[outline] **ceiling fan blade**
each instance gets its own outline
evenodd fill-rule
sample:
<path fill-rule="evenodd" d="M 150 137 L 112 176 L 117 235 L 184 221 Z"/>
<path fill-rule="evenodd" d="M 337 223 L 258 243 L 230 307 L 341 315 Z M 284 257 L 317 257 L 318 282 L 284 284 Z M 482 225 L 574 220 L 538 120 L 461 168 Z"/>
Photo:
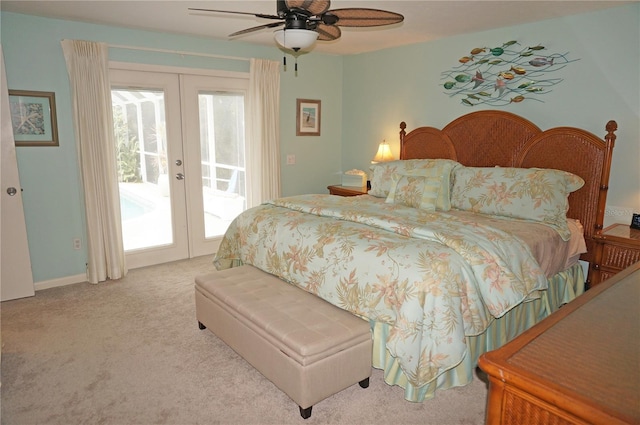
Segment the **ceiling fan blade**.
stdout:
<path fill-rule="evenodd" d="M 396 13 L 377 9 L 359 8 L 346 8 L 342 9 L 337 9 L 328 11 L 327 14 L 338 17 L 338 21 L 336 25 L 347 27 L 367 27 L 388 25 L 398 23 L 404 21 L 404 16 Z"/>
<path fill-rule="evenodd" d="M 224 10 L 205 9 L 195 8 L 188 8 L 188 10 L 199 11 L 219 13 L 224 13 L 237 14 L 253 16 L 258 18 L 271 19 L 281 19 L 280 17 L 275 15 L 259 14 L 247 12 L 230 11 Z"/>
<path fill-rule="evenodd" d="M 330 0 L 285 0 L 286 5 L 289 10 L 294 8 L 306 10 L 310 12 L 311 16 L 320 15 L 324 13 L 329 10 L 331 4 Z"/>
<path fill-rule="evenodd" d="M 249 33 L 267 28 L 273 28 L 284 25 L 284 22 L 278 22 L 276 23 L 271 23 L 258 26 L 249 28 L 235 32 L 229 35 L 229 37 L 233 37 Z"/>
<path fill-rule="evenodd" d="M 341 31 L 339 27 L 335 25 L 318 24 L 315 30 L 319 33 L 318 41 L 330 41 L 335 40 L 341 37 Z"/>

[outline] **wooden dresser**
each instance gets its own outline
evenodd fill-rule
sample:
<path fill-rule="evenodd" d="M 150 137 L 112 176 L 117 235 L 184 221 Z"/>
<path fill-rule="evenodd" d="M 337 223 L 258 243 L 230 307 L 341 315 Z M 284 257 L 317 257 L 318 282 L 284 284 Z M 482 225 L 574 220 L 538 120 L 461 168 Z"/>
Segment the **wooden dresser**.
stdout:
<path fill-rule="evenodd" d="M 613 224 L 594 236 L 595 243 L 595 258 L 591 269 L 589 286 L 592 287 L 607 279 L 636 262 L 640 261 L 640 230 L 631 228 L 629 225 L 621 224 Z"/>
<path fill-rule="evenodd" d="M 487 424 L 604 424 L 640 424 L 640 262 L 588 291 L 521 335 L 497 350 L 486 353 L 479 360 L 480 367 L 488 374 L 490 383 L 486 418 Z"/>

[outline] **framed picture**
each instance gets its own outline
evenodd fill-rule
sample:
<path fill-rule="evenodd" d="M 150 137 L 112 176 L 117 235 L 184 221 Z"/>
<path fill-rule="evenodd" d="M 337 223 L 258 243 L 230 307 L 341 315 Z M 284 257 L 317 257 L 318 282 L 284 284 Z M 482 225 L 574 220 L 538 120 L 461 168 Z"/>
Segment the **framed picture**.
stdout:
<path fill-rule="evenodd" d="M 57 123 L 55 103 L 55 93 L 51 92 L 25 91 L 19 90 L 9 90 L 9 96 L 10 112 L 15 143 L 16 146 L 59 146 L 57 127 Z"/>
<path fill-rule="evenodd" d="M 296 131 L 296 136 L 320 136 L 321 122 L 321 100 L 297 99 L 297 108 Z"/>

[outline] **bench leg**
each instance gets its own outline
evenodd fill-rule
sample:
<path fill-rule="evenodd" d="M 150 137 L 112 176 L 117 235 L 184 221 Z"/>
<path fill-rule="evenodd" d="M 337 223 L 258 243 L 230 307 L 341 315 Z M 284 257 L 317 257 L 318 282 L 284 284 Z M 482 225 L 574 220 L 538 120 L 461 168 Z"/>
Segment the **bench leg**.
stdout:
<path fill-rule="evenodd" d="M 200 330 L 206 329 L 206 326 L 199 321 L 198 322 L 198 326 Z"/>
<path fill-rule="evenodd" d="M 365 379 L 359 382 L 359 384 L 361 387 L 362 388 L 368 388 L 369 384 L 369 378 L 365 378 Z"/>
<path fill-rule="evenodd" d="M 300 411 L 300 413 L 303 419 L 307 419 L 311 416 L 312 410 L 312 406 L 309 407 L 304 409 L 301 407 L 299 407 Z"/>

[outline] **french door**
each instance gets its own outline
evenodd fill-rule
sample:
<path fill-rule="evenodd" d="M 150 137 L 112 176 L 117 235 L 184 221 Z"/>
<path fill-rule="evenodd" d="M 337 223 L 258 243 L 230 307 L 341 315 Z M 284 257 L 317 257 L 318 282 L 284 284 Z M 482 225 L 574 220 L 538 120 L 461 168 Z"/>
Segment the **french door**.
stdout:
<path fill-rule="evenodd" d="M 191 75 L 169 72 L 112 69 L 110 73 L 115 134 L 117 143 L 118 171 L 124 245 L 128 266 L 133 268 L 214 253 L 231 220 L 246 208 L 245 150 L 245 96 L 248 80 L 244 77 Z"/>

